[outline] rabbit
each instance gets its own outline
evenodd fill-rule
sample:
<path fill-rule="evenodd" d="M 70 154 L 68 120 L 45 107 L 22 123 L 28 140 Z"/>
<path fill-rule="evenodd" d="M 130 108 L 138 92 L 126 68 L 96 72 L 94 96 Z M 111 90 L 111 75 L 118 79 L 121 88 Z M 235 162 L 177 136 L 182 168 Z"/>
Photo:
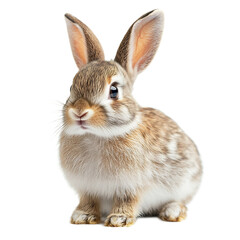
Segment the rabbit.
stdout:
<path fill-rule="evenodd" d="M 158 48 L 163 33 L 164 14 L 159 10 L 153 10 L 143 15 L 132 24 L 123 39 L 118 49 L 114 60 L 105 61 L 102 48 L 98 40 L 91 30 L 82 22 L 70 14 L 65 14 L 69 39 L 73 56 L 79 70 L 75 76 L 70 91 L 70 95 L 63 107 L 63 120 L 64 124 L 60 137 L 59 151 L 61 167 L 67 180 L 77 193 L 80 200 L 71 217 L 71 224 L 96 224 L 104 221 L 104 226 L 117 227 L 129 226 L 135 223 L 137 217 L 147 215 L 158 216 L 161 220 L 177 222 L 185 219 L 187 212 L 186 204 L 190 201 L 199 188 L 202 175 L 202 166 L 199 153 L 194 143 L 173 120 L 158 110 L 151 108 L 142 108 L 134 99 L 132 95 L 133 85 L 138 74 L 142 72 L 152 60 Z"/>

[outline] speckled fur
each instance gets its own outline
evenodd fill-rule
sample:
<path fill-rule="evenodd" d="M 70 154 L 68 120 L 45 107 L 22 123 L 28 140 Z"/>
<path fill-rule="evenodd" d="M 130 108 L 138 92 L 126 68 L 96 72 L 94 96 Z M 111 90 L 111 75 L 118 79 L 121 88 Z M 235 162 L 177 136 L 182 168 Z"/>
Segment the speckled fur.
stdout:
<path fill-rule="evenodd" d="M 131 94 L 135 77 L 132 73 L 138 71 L 135 69 L 129 70 L 131 55 L 127 56 L 131 48 L 130 41 L 137 33 L 132 33 L 133 26 L 136 22 L 141 28 L 141 19 L 144 25 L 150 18 L 152 25 L 156 28 L 163 17 L 162 13 L 156 10 L 142 16 L 130 27 L 118 50 L 115 61 L 105 61 L 100 57 L 89 62 L 80 68 L 73 81 L 70 96 L 63 109 L 64 127 L 60 137 L 60 155 L 61 165 L 66 177 L 70 184 L 80 195 L 80 203 L 72 215 L 71 222 L 76 224 L 87 223 L 99 223 L 101 213 L 109 213 L 104 225 L 114 227 L 129 226 L 135 222 L 137 216 L 148 214 L 158 214 L 161 219 L 169 221 L 180 221 L 186 217 L 186 205 L 196 193 L 200 183 L 202 172 L 200 156 L 194 143 L 181 129 L 174 121 L 158 110 L 150 108 L 143 108 L 138 105 Z M 77 116 L 92 113 L 87 119 L 86 129 L 81 130 L 69 112 L 71 108 Z M 113 81 L 117 82 L 119 90 L 119 97 L 116 101 L 108 98 L 109 89 Z M 145 68 L 153 57 L 157 49 L 157 44 L 150 46 L 148 52 L 152 51 L 141 64 L 141 69 Z M 90 51 L 100 51 L 99 44 L 91 40 L 91 49 L 87 48 L 88 56 L 96 56 Z M 74 18 L 74 23 L 79 22 Z M 98 55 L 103 56 L 103 52 Z"/>

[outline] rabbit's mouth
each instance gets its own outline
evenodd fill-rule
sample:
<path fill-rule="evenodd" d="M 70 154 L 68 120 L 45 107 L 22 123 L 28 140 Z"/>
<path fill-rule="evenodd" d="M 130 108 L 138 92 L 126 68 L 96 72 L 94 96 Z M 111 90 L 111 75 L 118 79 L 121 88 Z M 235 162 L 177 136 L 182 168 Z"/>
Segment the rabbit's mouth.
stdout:
<path fill-rule="evenodd" d="M 84 129 L 88 129 L 86 126 L 86 121 L 82 120 L 78 120 L 77 122 L 78 126 L 79 124 L 81 128 Z"/>

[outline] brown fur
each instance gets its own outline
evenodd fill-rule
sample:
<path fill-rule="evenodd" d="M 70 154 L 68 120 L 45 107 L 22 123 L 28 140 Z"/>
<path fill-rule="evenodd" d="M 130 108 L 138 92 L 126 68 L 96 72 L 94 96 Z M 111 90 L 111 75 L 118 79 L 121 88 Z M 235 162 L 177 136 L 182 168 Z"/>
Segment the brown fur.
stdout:
<path fill-rule="evenodd" d="M 108 76 L 107 79 L 107 83 L 110 84 L 112 79 L 111 77 L 113 76 Z"/>
<path fill-rule="evenodd" d="M 82 114 L 86 109 L 90 108 L 90 105 L 89 104 L 85 99 L 81 98 L 75 102 L 72 107 L 77 110 L 78 116 L 81 116 Z"/>
<path fill-rule="evenodd" d="M 106 124 L 107 116 L 106 118 L 106 113 L 103 107 L 101 107 L 97 105 L 93 105 L 91 109 L 94 111 L 94 114 L 89 121 L 89 124 L 95 126 L 104 126 Z"/>
<path fill-rule="evenodd" d="M 110 62 L 104 61 L 101 61 L 97 62 L 93 62 L 88 64 L 87 66 L 82 68 L 75 76 L 73 81 L 72 90 L 74 94 L 74 98 L 76 99 L 83 98 L 88 100 L 92 99 L 93 102 L 94 100 L 94 96 L 99 96 L 103 91 L 106 85 L 107 81 L 108 78 L 111 77 L 117 73 L 118 71 L 116 64 Z"/>

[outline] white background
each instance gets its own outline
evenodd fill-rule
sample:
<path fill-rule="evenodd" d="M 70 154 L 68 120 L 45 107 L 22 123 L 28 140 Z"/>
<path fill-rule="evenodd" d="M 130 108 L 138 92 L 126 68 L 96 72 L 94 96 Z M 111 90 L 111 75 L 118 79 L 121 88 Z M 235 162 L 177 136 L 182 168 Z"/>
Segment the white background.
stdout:
<path fill-rule="evenodd" d="M 221 237 L 228 239 L 239 239 L 240 186 L 240 115 L 239 111 L 240 95 L 240 24 L 239 1 L 184 0 L 110 1 L 69 1 L 1 1 L 0 6 L 0 85 L 0 137 L 1 141 L 0 160 L 0 239 L 103 239 L 136 239 L 140 237 L 144 239 L 217 239 Z M 158 108 L 174 119 L 196 143 L 202 155 L 204 170 L 203 181 L 199 192 L 189 206 L 188 218 L 182 223 L 168 223 L 155 218 L 140 218 L 131 228 L 106 228 L 101 225 L 73 225 L 69 223 L 70 216 L 78 201 L 77 196 L 67 183 L 59 166 L 58 151 L 58 138 L 62 105 L 68 96 L 72 79 L 77 70 L 71 54 L 63 13 L 69 12 L 87 24 L 97 36 L 102 44 L 107 61 L 114 57 L 119 43 L 132 22 L 145 13 L 159 7 L 165 12 L 165 28 L 160 48 L 155 58 L 146 71 L 139 76 L 135 84 L 134 95 L 141 105 Z"/>

